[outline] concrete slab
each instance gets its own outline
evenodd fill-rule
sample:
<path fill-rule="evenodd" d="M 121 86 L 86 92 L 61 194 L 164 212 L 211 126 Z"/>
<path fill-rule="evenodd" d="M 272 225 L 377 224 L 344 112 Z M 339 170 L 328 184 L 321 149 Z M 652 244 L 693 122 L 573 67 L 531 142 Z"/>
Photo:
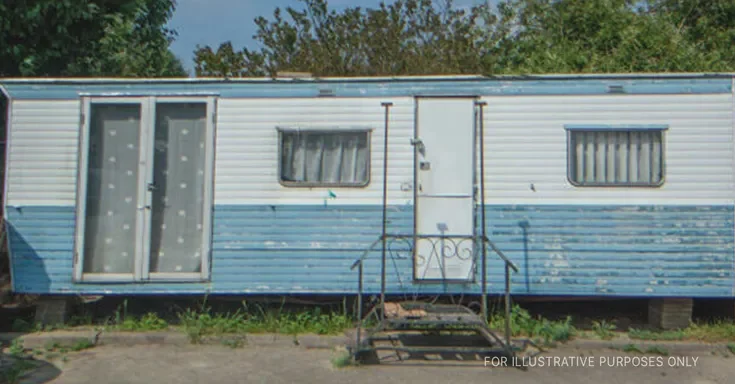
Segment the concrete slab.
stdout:
<path fill-rule="evenodd" d="M 114 331 L 112 332 L 101 332 L 98 341 L 98 345 L 120 345 L 124 346 L 141 345 L 187 345 L 191 343 L 185 334 L 178 332 L 124 332 Z"/>
<path fill-rule="evenodd" d="M 24 348 L 29 349 L 44 348 L 53 345 L 57 345 L 61 347 L 71 347 L 80 342 L 85 341 L 96 345 L 99 332 L 95 331 L 53 331 L 55 332 L 50 332 L 26 334 L 15 337 L 22 341 Z"/>

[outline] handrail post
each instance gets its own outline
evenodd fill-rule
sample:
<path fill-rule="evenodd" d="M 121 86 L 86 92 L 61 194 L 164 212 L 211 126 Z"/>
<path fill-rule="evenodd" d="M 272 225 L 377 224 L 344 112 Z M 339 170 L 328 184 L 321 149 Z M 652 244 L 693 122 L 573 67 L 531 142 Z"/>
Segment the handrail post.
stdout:
<path fill-rule="evenodd" d="M 482 291 L 481 306 L 484 322 L 488 322 L 487 287 L 487 255 L 486 242 L 487 238 L 486 231 L 485 195 L 485 184 L 484 139 L 484 108 L 487 104 L 486 102 L 482 101 L 475 104 L 479 107 L 479 126 L 480 168 L 481 215 L 482 235 L 482 261 L 481 265 L 482 271 L 481 277 Z"/>
<path fill-rule="evenodd" d="M 510 300 L 510 264 L 506 262 L 505 265 L 505 326 L 506 345 L 510 348 L 511 344 L 511 328 L 510 319 L 511 315 Z"/>
<path fill-rule="evenodd" d="M 385 318 L 384 314 L 385 310 L 386 276 L 386 266 L 387 262 L 386 257 L 386 243 L 387 221 L 387 188 L 388 166 L 388 148 L 389 126 L 389 121 L 390 107 L 394 104 L 391 102 L 384 102 L 380 105 L 385 108 L 384 133 L 384 145 L 383 150 L 384 154 L 383 159 L 383 190 L 382 213 L 382 232 L 381 236 L 382 244 L 381 271 L 381 291 L 380 300 L 381 326 L 384 322 Z"/>
<path fill-rule="evenodd" d="M 363 319 L 362 316 L 362 309 L 363 305 L 362 301 L 363 293 L 363 261 L 360 261 L 358 272 L 359 279 L 358 282 L 357 315 L 356 340 L 354 359 L 361 350 L 361 327 Z"/>

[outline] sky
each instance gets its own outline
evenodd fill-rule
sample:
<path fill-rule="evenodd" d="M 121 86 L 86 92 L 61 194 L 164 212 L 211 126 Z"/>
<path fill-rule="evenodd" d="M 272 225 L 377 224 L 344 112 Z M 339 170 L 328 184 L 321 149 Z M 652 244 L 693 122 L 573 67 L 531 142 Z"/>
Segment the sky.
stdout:
<path fill-rule="evenodd" d="M 245 47 L 257 47 L 252 37 L 256 31 L 254 20 L 257 16 L 271 17 L 274 9 L 278 7 L 284 8 L 290 6 L 297 7 L 300 3 L 296 0 L 178 0 L 176 10 L 170 22 L 169 26 L 177 31 L 178 37 L 172 45 L 172 50 L 184 63 L 187 70 L 193 74 L 193 53 L 198 45 L 208 45 L 215 49 L 222 43 L 230 40 L 236 50 Z M 368 7 L 372 8 L 378 6 L 382 0 L 328 0 L 329 8 L 340 9 L 352 6 Z M 454 0 L 455 5 L 459 7 L 466 7 L 478 3 L 482 3 L 487 0 Z M 490 0 L 492 4 L 498 0 Z M 386 0 L 390 4 L 392 0 Z"/>

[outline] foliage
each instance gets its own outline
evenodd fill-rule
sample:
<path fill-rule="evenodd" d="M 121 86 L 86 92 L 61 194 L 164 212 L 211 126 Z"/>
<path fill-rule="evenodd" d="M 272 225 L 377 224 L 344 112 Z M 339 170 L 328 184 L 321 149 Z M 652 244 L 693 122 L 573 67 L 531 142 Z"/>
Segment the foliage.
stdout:
<path fill-rule="evenodd" d="M 15 340 L 13 340 L 13 341 L 8 349 L 8 353 L 13 357 L 20 357 L 24 354 L 25 349 L 21 340 L 17 339 Z"/>
<path fill-rule="evenodd" d="M 355 365 L 355 362 L 353 358 L 352 354 L 346 351 L 338 351 L 331 359 L 332 366 L 335 368 L 344 368 Z"/>
<path fill-rule="evenodd" d="M 660 346 L 650 346 L 650 347 L 646 349 L 646 353 L 649 354 L 655 354 L 664 356 L 668 356 L 669 354 L 668 350 Z"/>
<path fill-rule="evenodd" d="M 2 371 L 0 371 L 0 383 L 14 384 L 18 383 L 24 374 L 37 366 L 34 363 L 28 360 L 22 359 L 13 359 L 7 367 Z"/>
<path fill-rule="evenodd" d="M 604 340 L 608 340 L 614 338 L 614 333 L 616 326 L 604 320 L 600 321 L 593 321 L 592 328 L 593 332 L 600 338 Z"/>
<path fill-rule="evenodd" d="M 175 8 L 175 0 L 125 0 L 112 2 L 100 0 L 40 0 L 31 2 L 0 2 L 0 62 L 0 76 L 132 76 L 147 77 L 185 75 L 181 62 L 168 50 L 175 33 L 165 27 Z"/>
<path fill-rule="evenodd" d="M 735 325 L 730 321 L 724 320 L 698 324 L 694 323 L 684 329 L 679 330 L 657 331 L 634 329 L 629 329 L 629 335 L 631 339 L 649 340 L 658 341 L 694 340 L 709 342 L 735 341 Z"/>
<path fill-rule="evenodd" d="M 317 307 L 309 311 L 301 311 L 297 312 L 287 311 L 282 308 L 265 308 L 259 305 L 249 306 L 243 301 L 243 309 L 232 313 L 214 313 L 204 304 L 200 310 L 187 309 L 179 315 L 180 324 L 192 343 L 196 344 L 202 342 L 206 336 L 227 334 L 250 333 L 276 333 L 293 335 L 309 333 L 318 334 L 337 334 L 353 326 L 353 320 L 344 310 L 340 313 L 331 311 L 324 313 Z"/>
<path fill-rule="evenodd" d="M 125 331 L 151 331 L 166 330 L 169 326 L 167 322 L 159 317 L 154 313 L 148 313 L 139 319 L 132 316 L 128 316 L 120 323 L 112 325 L 110 328 Z"/>
<path fill-rule="evenodd" d="M 564 342 L 569 340 L 575 335 L 576 330 L 572 324 L 572 318 L 568 317 L 562 321 L 552 321 L 544 318 L 531 316 L 529 312 L 517 305 L 512 308 L 510 322 L 512 336 L 524 336 L 540 340 L 546 345 L 551 345 L 556 342 Z M 503 313 L 497 313 L 490 317 L 489 325 L 491 329 L 501 330 L 505 329 L 505 319 Z"/>
<path fill-rule="evenodd" d="M 735 3 L 730 0 L 699 1 L 695 0 L 652 0 L 644 1 L 622 0 L 504 0 L 494 9 L 486 3 L 463 9 L 455 7 L 452 0 L 399 0 L 373 8 L 348 7 L 340 11 L 330 10 L 327 0 L 300 0 L 301 7 L 276 8 L 271 19 L 256 17 L 257 32 L 254 37 L 260 48 L 236 50 L 229 41 L 216 48 L 199 46 L 195 52 L 196 75 L 201 76 L 272 76 L 281 71 L 306 71 L 318 76 L 440 74 L 482 73 L 486 74 L 706 71 L 730 71 L 735 69 L 735 52 L 730 47 L 735 37 Z"/>

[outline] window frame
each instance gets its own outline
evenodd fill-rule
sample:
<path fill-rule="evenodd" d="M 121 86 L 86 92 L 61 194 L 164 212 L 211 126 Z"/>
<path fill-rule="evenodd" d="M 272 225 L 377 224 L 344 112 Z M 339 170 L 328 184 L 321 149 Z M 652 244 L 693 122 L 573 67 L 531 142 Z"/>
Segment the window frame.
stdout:
<path fill-rule="evenodd" d="M 334 127 L 304 128 L 298 127 L 276 126 L 278 136 L 277 141 L 278 150 L 277 153 L 277 177 L 280 185 L 287 188 L 352 188 L 356 189 L 365 188 L 369 186 L 371 182 L 372 160 L 372 133 L 374 129 L 369 127 Z M 284 133 L 329 134 L 354 133 L 363 133 L 366 135 L 367 147 L 367 166 L 366 173 L 367 177 L 364 183 L 333 183 L 311 182 L 287 181 L 283 180 L 282 176 L 283 166 L 283 141 Z"/>
<path fill-rule="evenodd" d="M 663 124 L 641 125 L 610 125 L 588 124 L 569 124 L 564 126 L 567 136 L 566 142 L 567 160 L 567 181 L 573 186 L 579 188 L 661 188 L 666 182 L 666 165 L 667 161 L 666 150 L 666 135 L 670 126 Z M 585 133 L 592 132 L 615 132 L 619 133 L 640 132 L 659 132 L 661 139 L 661 180 L 657 183 L 618 183 L 596 182 L 581 183 L 574 180 L 573 175 L 573 168 L 576 164 L 574 162 L 573 134 L 581 132 Z"/>

